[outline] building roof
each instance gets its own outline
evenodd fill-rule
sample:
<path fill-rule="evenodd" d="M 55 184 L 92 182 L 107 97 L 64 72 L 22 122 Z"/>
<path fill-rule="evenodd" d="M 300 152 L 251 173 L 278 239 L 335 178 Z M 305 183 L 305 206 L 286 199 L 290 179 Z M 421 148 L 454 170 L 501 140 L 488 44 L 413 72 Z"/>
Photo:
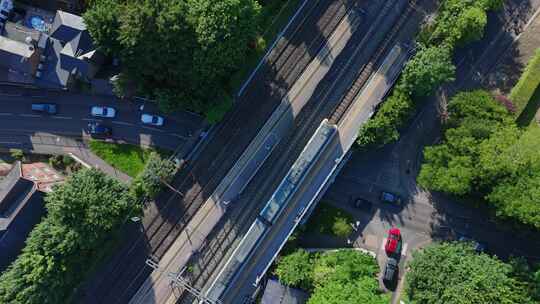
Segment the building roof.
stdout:
<path fill-rule="evenodd" d="M 54 19 L 52 27 L 50 31 L 52 37 L 61 41 L 66 42 L 73 40 L 78 34 L 86 30 L 86 26 L 82 17 L 59 10 L 58 10 Z"/>
<path fill-rule="evenodd" d="M 57 183 L 64 179 L 58 173 L 42 163 L 29 164 L 22 165 L 18 161 L 12 168 L 10 172 L 0 183 L 0 272 L 4 270 L 17 256 L 24 246 L 27 237 L 35 225 L 39 223 L 46 210 L 44 204 L 44 191 L 50 191 L 50 187 L 53 183 Z"/>
<path fill-rule="evenodd" d="M 308 298 L 308 294 L 301 290 L 293 288 L 283 285 L 277 280 L 273 279 L 269 279 L 267 282 L 266 287 L 260 304 L 301 304 L 306 303 Z"/>
<path fill-rule="evenodd" d="M 36 51 L 34 47 L 25 43 L 6 38 L 7 37 L 0 36 L 0 65 L 18 71 L 26 73 L 32 73 L 32 63 L 30 59 L 34 55 Z"/>

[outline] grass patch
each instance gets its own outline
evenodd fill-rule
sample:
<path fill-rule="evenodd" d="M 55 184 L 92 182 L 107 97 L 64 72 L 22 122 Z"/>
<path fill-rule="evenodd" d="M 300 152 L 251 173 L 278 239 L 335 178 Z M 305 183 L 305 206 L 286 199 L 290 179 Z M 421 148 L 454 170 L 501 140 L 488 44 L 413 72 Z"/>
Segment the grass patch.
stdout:
<path fill-rule="evenodd" d="M 288 22 L 297 9 L 299 4 L 303 0 L 269 0 L 271 1 L 266 1 L 262 8 L 260 23 L 259 28 L 261 30 L 255 42 L 255 47 L 251 49 L 247 55 L 245 62 L 236 73 L 232 74 L 230 86 L 236 94 L 245 80 L 256 67 L 275 38 Z"/>
<path fill-rule="evenodd" d="M 530 100 L 519 116 L 517 120 L 518 125 L 523 127 L 531 125 L 537 125 L 535 118 L 537 112 L 540 107 L 540 84 L 536 89 Z"/>
<path fill-rule="evenodd" d="M 517 107 L 516 115 L 520 118 L 525 110 L 530 110 L 528 106 L 529 102 L 538 102 L 532 98 L 534 95 L 538 96 L 536 91 L 540 84 L 540 49 L 537 49 L 535 54 L 529 62 L 518 82 L 514 87 L 511 92 L 509 97 Z M 525 114 L 525 116 L 530 116 L 530 114 Z"/>
<path fill-rule="evenodd" d="M 161 156 L 167 157 L 169 153 L 161 150 L 147 149 L 135 145 L 127 144 L 116 144 L 95 140 L 91 140 L 89 144 L 90 150 L 110 165 L 132 177 L 136 177 L 144 168 L 145 163 L 152 151 L 157 151 Z"/>
<path fill-rule="evenodd" d="M 313 233 L 326 234 L 344 238 L 352 232 L 352 228 L 349 224 L 353 222 L 353 217 L 348 213 L 342 210 L 332 206 L 322 201 L 318 205 L 306 224 L 306 233 Z"/>

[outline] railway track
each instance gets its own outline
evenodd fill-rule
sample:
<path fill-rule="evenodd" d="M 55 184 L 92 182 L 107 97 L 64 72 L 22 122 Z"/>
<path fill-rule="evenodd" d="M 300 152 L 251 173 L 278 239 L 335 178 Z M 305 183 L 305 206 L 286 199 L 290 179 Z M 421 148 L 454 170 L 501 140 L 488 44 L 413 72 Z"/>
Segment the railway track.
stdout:
<path fill-rule="evenodd" d="M 286 42 L 279 41 L 268 59 L 269 64 L 257 75 L 234 111 L 229 114 L 217 131 L 209 151 L 203 151 L 202 158 L 193 164 L 188 164 L 172 183 L 177 190 L 164 193 L 147 209 L 144 221 L 145 233 L 131 244 L 124 253 L 116 257 L 115 264 L 109 267 L 112 271 L 103 276 L 104 280 L 96 284 L 99 294 L 90 302 L 95 303 L 96 297 L 98 303 L 124 303 L 150 272 L 141 259 L 151 255 L 159 259 L 182 230 L 185 225 L 202 204 L 234 162 L 234 155 L 238 156 L 249 142 L 249 140 L 243 145 L 229 139 L 239 136 L 240 130 L 244 133 L 250 130 L 255 133 L 258 129 L 256 124 L 262 121 L 275 106 L 269 106 L 267 111 L 254 118 L 253 111 L 249 111 L 251 100 L 261 100 L 261 90 L 263 94 L 262 100 L 279 100 L 279 95 L 269 89 L 268 78 L 279 76 L 284 79 L 277 85 L 283 91 L 295 81 L 310 60 L 309 56 L 316 53 L 335 26 L 336 21 L 341 13 L 336 1 L 310 1 L 306 9 L 310 12 L 299 21 L 292 35 L 286 35 L 290 40 Z M 296 46 L 306 41 L 309 36 L 307 46 L 301 47 Z M 309 22 L 319 19 L 318 26 Z M 250 117 L 249 125 L 243 117 Z M 294 64 L 302 59 L 305 64 Z M 218 151 L 212 153 L 212 147 Z M 322 32 L 318 32 L 317 27 L 321 28 Z M 177 204 L 181 200 L 185 204 Z M 265 84 L 261 89 L 260 84 Z"/>
<path fill-rule="evenodd" d="M 265 166 L 289 168 L 291 162 L 291 158 L 284 158 L 283 155 L 297 155 L 311 136 L 305 136 L 318 127 L 321 120 L 330 113 L 331 120 L 335 123 L 343 116 L 362 87 L 368 80 L 370 75 L 376 71 L 377 65 L 384 57 L 383 57 L 402 26 L 406 22 L 412 11 L 411 6 L 405 6 L 404 11 L 397 20 L 382 37 L 378 37 L 373 29 L 380 29 L 380 25 L 388 16 L 391 6 L 388 2 L 381 9 L 380 13 L 370 30 L 359 44 L 358 50 L 368 41 L 375 39 L 381 40 L 370 59 L 361 69 L 359 74 L 339 103 L 332 109 L 332 103 L 326 102 L 330 97 L 328 92 L 322 96 L 314 97 L 322 99 L 309 109 L 305 109 L 296 124 L 298 128 L 295 136 L 284 144 L 287 148 L 273 154 L 278 156 L 268 161 L 261 171 L 265 171 Z M 260 206 L 248 208 L 243 203 L 264 201 L 270 194 L 264 192 L 259 189 L 273 189 L 277 185 L 275 181 L 279 181 L 283 171 L 273 176 L 264 176 L 266 182 L 255 179 L 245 193 L 257 193 L 236 203 L 239 207 L 232 210 L 227 221 L 221 225 L 214 235 L 209 236 L 212 241 L 207 244 L 197 259 L 198 263 L 193 264 L 195 270 L 191 277 L 193 285 L 202 289 L 207 281 L 216 271 L 219 266 L 220 261 L 227 260 L 227 255 L 223 252 L 230 252 L 239 239 L 247 230 L 260 210 Z M 350 66 L 350 62 L 336 62 L 339 71 L 344 71 Z M 178 302 L 183 303 L 192 303 L 193 299 L 189 295 L 185 296 Z M 410 1 L 413 5 L 418 1 Z M 344 76 L 340 72 L 338 78 Z M 283 164 L 288 160 L 289 164 Z M 355 51 L 354 56 L 359 52 Z"/>

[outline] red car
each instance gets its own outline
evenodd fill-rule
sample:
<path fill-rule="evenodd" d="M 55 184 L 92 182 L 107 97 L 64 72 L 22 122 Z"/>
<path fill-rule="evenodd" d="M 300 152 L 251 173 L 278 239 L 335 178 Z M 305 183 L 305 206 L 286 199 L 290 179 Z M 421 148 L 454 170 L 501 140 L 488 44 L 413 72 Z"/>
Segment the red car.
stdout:
<path fill-rule="evenodd" d="M 401 252 L 401 244 L 402 242 L 400 230 L 397 228 L 392 228 L 388 231 L 388 235 L 387 240 L 385 246 L 385 250 L 388 256 L 389 255 L 396 254 L 400 254 Z"/>

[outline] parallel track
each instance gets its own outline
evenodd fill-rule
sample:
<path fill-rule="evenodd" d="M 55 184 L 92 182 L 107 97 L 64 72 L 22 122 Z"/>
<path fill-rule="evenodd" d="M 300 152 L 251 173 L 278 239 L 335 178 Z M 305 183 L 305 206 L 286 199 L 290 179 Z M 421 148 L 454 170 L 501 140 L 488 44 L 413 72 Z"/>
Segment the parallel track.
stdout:
<path fill-rule="evenodd" d="M 368 80 L 370 75 L 376 71 L 377 63 L 383 60 L 386 53 L 395 39 L 397 34 L 409 17 L 412 11 L 412 6 L 408 6 L 391 28 L 383 37 L 377 48 L 373 53 L 368 63 L 361 68 L 361 72 L 351 85 L 342 99 L 330 112 L 325 102 L 329 97 L 327 93 L 315 106 L 304 109 L 299 118 L 293 139 L 285 144 L 287 148 L 283 151 L 276 151 L 273 155 L 278 155 L 277 159 L 269 159 L 265 166 L 280 167 L 287 167 L 283 162 L 293 162 L 292 158 L 284 158 L 283 155 L 297 155 L 309 138 L 308 134 L 318 126 L 324 113 L 330 113 L 331 122 L 335 123 L 339 121 L 350 106 L 355 97 Z M 216 272 L 220 262 L 228 257 L 225 253 L 230 253 L 231 249 L 239 240 L 253 221 L 258 213 L 261 206 L 249 208 L 242 204 L 257 201 L 264 201 L 265 196 L 270 195 L 258 189 L 274 189 L 281 173 L 274 176 L 264 176 L 263 187 L 256 180 L 252 181 L 251 187 L 246 188 L 246 193 L 255 193 L 255 195 L 234 203 L 242 207 L 233 208 L 226 221 L 214 235 L 210 236 L 211 241 L 203 249 L 194 266 L 196 270 L 192 276 L 193 284 L 197 287 L 202 289 L 206 281 Z M 391 6 L 388 1 L 381 11 L 372 29 L 378 29 L 380 24 L 386 18 Z M 188 295 L 185 295 L 179 302 L 184 303 L 190 303 L 194 300 Z M 366 35 L 365 40 L 376 39 L 376 34 L 370 30 Z M 343 62 L 335 62 L 338 67 L 338 71 L 342 69 Z M 413 6 L 418 1 L 414 0 L 410 2 Z M 257 190 L 252 185 L 258 185 Z"/>
<path fill-rule="evenodd" d="M 125 303 L 150 272 L 141 259 L 151 255 L 158 259 L 163 255 L 220 181 L 249 142 L 240 143 L 229 139 L 245 136 L 246 131 L 251 131 L 251 136 L 255 135 L 257 131 L 276 105 L 280 98 L 292 84 L 322 46 L 326 38 L 333 32 L 340 15 L 338 2 L 322 1 L 310 1 L 304 9 L 308 12 L 301 20 L 296 20 L 297 25 L 292 35 L 284 35 L 291 40 L 281 39 L 268 58 L 268 64 L 260 71 L 249 85 L 245 95 L 241 97 L 236 108 L 225 119 L 213 138 L 210 149 L 217 150 L 217 155 L 211 151 L 204 151 L 194 164 L 188 164 L 172 183 L 173 187 L 185 195 L 182 199 L 176 192 L 168 191 L 162 194 L 146 211 L 144 222 L 145 234 L 133 242 L 116 260 L 101 282 L 97 284 L 97 303 Z M 254 112 L 250 103 L 255 100 L 273 101 L 273 105 L 267 106 L 267 110 L 254 117 Z M 276 78 L 280 79 L 278 94 L 272 86 L 266 86 Z M 319 20 L 320 33 L 313 20 Z M 183 205 L 177 202 L 184 201 Z"/>

